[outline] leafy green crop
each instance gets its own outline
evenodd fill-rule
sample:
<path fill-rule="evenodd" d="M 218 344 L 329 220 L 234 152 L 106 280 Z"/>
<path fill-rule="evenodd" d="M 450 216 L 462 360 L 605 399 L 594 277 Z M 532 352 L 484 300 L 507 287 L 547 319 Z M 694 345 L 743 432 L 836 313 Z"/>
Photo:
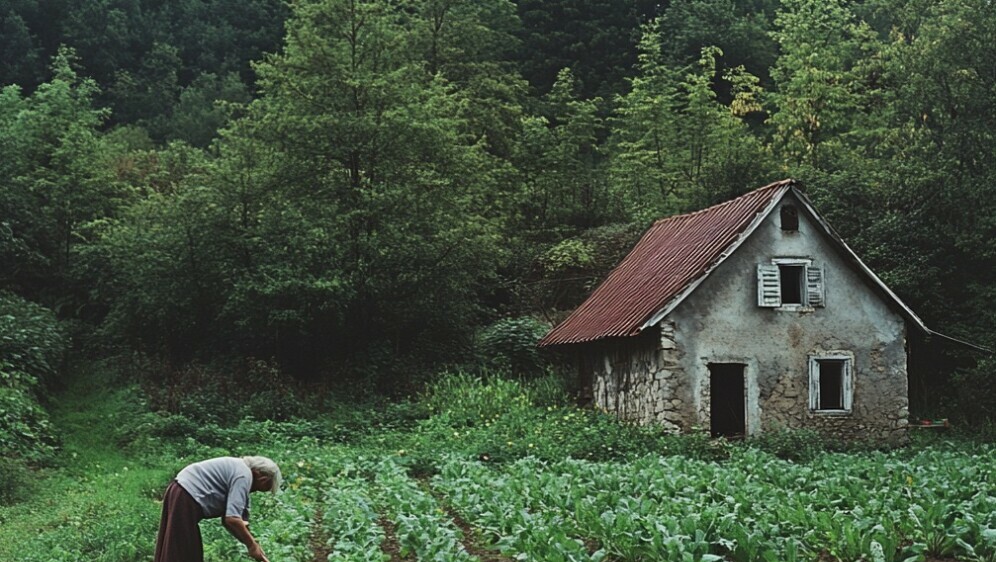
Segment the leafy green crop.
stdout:
<path fill-rule="evenodd" d="M 631 463 L 599 463 L 577 460 L 546 463 L 533 459 L 522 459 L 498 471 L 474 461 L 452 460 L 444 464 L 433 483 L 469 521 L 501 537 L 498 544 L 545 560 L 570 559 L 560 552 L 560 533 L 594 540 L 614 560 L 807 560 L 826 555 L 839 560 L 897 561 L 922 560 L 925 555 L 987 561 L 996 558 L 995 449 L 988 447 L 974 455 L 924 450 L 905 460 L 902 452 L 862 456 L 827 455 L 808 465 L 790 464 L 758 451 L 742 450 L 726 463 L 705 462 L 678 457 L 643 457 Z M 531 551 L 526 528 L 542 530 L 546 551 Z"/>

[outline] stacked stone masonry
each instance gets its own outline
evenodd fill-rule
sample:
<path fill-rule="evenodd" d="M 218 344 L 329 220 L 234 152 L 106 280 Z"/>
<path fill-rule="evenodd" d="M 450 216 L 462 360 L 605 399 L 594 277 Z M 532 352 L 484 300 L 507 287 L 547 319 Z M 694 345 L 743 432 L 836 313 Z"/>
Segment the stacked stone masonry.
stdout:
<path fill-rule="evenodd" d="M 657 423 L 669 432 L 687 431 L 697 428 L 709 429 L 709 384 L 700 385 L 698 397 L 694 396 L 692 379 L 682 366 L 684 356 L 675 341 L 673 325 L 664 324 L 657 334 L 649 333 L 614 345 L 602 345 L 590 359 L 593 364 L 593 390 L 595 406 L 620 418 L 643 424 Z M 762 377 L 759 401 L 761 432 L 804 428 L 813 429 L 830 438 L 851 441 L 855 440 L 900 445 L 908 440 L 908 406 L 905 369 L 885 363 L 886 353 L 875 352 L 857 359 L 856 363 L 867 368 L 855 369 L 855 394 L 853 411 L 847 414 L 814 412 L 809 409 L 808 377 L 805 365 L 783 370 L 777 377 Z M 895 394 L 874 391 L 882 388 L 895 389 Z M 813 349 L 810 353 L 819 355 L 824 349 Z M 826 342 L 833 347 L 838 342 Z"/>

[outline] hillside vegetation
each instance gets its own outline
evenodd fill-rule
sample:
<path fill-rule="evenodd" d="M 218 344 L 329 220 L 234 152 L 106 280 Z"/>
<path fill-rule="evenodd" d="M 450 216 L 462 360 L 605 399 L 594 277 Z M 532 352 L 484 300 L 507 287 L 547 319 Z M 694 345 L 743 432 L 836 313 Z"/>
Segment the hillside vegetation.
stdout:
<path fill-rule="evenodd" d="M 192 365 L 218 366 L 220 374 L 251 357 L 303 381 L 401 393 L 446 365 L 488 362 L 476 336 L 497 322 L 530 317 L 550 323 L 578 304 L 655 219 L 708 206 L 787 176 L 799 179 L 821 212 L 876 273 L 935 330 L 992 348 L 995 315 L 988 313 L 994 281 L 996 59 L 988 47 L 996 35 L 996 7 L 989 1 L 676 0 L 669 2 L 454 0 L 305 0 L 300 2 L 195 0 L 159 6 L 133 0 L 68 5 L 60 0 L 0 2 L 3 62 L 0 66 L 0 286 L 71 321 L 87 354 L 144 353 L 168 366 L 160 375 Z M 973 354 L 932 341 L 913 364 L 913 407 L 924 414 L 942 410 L 977 424 L 992 411 L 993 385 Z M 983 390 L 968 401 L 956 391 L 963 386 Z"/>

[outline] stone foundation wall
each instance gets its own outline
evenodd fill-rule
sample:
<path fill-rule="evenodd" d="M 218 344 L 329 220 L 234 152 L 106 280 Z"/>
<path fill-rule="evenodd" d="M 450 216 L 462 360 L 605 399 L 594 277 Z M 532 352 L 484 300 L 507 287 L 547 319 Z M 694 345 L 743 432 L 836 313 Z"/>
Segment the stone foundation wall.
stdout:
<path fill-rule="evenodd" d="M 628 338 L 624 341 L 602 344 L 594 348 L 588 358 L 593 369 L 593 391 L 594 405 L 621 418 L 642 423 L 657 423 L 671 432 L 690 428 L 689 420 L 693 419 L 693 410 L 690 387 L 681 367 L 681 353 L 674 341 L 674 327 L 665 323 L 660 330 L 653 330 L 634 338 Z"/>
<path fill-rule="evenodd" d="M 864 441 L 895 445 L 908 443 L 908 386 L 905 364 L 891 363 L 886 359 L 889 355 L 882 346 L 868 352 L 856 354 L 853 369 L 853 410 L 848 414 L 815 412 L 809 409 L 808 371 L 796 369 L 784 370 L 770 389 L 761 389 L 762 430 L 771 431 L 783 428 L 804 428 L 813 429 L 830 438 L 848 441 Z M 812 354 L 819 355 L 833 348 L 836 342 L 830 341 L 827 347 L 813 350 Z"/>
<path fill-rule="evenodd" d="M 908 421 L 907 376 L 904 362 L 896 360 L 896 354 L 882 345 L 869 351 L 857 351 L 852 365 L 854 392 L 852 412 L 845 414 L 810 411 L 807 355 L 823 355 L 846 346 L 841 342 L 831 338 L 799 358 L 785 363 L 761 363 L 756 366 L 764 373 L 756 404 L 759 409 L 760 433 L 782 429 L 813 429 L 830 438 L 900 445 L 908 441 Z M 676 342 L 673 324 L 665 323 L 660 329 L 635 337 L 591 346 L 584 357 L 591 367 L 593 403 L 595 407 L 624 419 L 644 424 L 655 423 L 670 431 L 687 431 L 696 426 L 708 427 L 710 398 L 708 384 L 695 384 L 695 377 L 684 368 L 684 353 Z"/>

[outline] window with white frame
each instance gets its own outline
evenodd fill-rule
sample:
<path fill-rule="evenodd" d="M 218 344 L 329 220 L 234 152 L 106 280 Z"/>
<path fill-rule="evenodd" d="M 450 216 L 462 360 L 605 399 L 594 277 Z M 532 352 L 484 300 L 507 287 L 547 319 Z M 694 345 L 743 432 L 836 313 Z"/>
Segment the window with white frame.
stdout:
<path fill-rule="evenodd" d="M 817 412 L 825 412 L 848 413 L 852 411 L 853 395 L 853 356 L 843 353 L 836 353 L 809 357 L 809 394 L 810 410 Z"/>
<path fill-rule="evenodd" d="M 813 265 L 811 259 L 797 258 L 776 258 L 768 263 L 761 263 L 757 265 L 758 295 L 758 307 L 779 308 L 825 307 L 825 293 L 824 272 L 822 267 Z"/>

